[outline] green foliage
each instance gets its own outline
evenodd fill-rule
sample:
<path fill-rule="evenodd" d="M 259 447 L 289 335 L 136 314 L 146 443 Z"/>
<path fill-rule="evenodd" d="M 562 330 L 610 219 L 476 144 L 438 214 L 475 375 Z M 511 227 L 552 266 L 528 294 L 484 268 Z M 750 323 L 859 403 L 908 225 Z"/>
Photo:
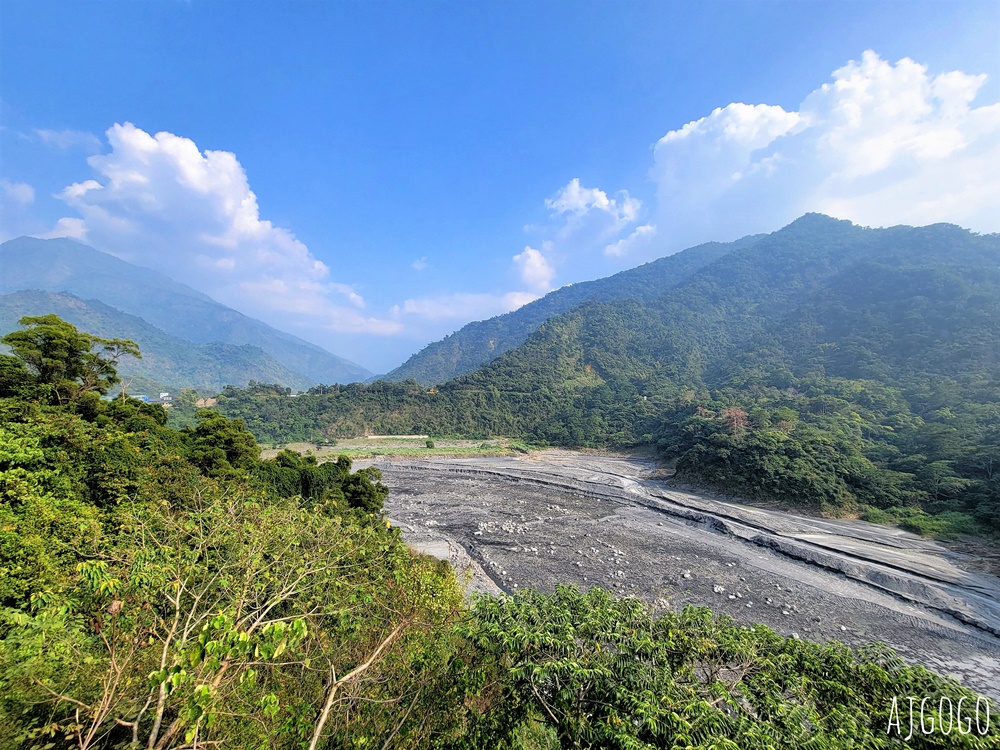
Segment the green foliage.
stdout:
<path fill-rule="evenodd" d="M 936 707 L 944 696 L 955 705 L 961 697 L 974 703 L 975 697 L 954 683 L 918 667 L 908 667 L 878 644 L 855 653 L 837 642 L 823 645 L 781 637 L 764 626 L 740 627 L 725 618 L 714 618 L 707 609 L 691 608 L 654 617 L 635 599 L 615 599 L 599 587 L 583 593 L 573 587 L 558 587 L 551 597 L 524 590 L 510 598 L 480 598 L 466 632 L 484 654 L 486 663 L 500 665 L 500 686 L 493 686 L 495 698 L 480 721 L 486 726 L 506 728 L 502 740 L 507 742 L 516 728 L 547 724 L 563 748 L 837 748 L 886 747 L 893 700 L 912 691 L 932 697 Z M 907 746 L 914 748 L 994 747 L 1000 733 L 987 735 L 916 735 Z"/>
<path fill-rule="evenodd" d="M 325 743 L 354 745 L 394 727 L 399 745 L 416 746 L 432 735 L 448 735 L 461 720 L 461 711 L 435 710 L 446 694 L 447 665 L 456 646 L 448 626 L 461 610 L 460 588 L 447 566 L 411 554 L 379 514 L 386 491 L 375 468 L 353 474 L 348 458 L 317 465 L 316 458 L 285 452 L 267 463 L 244 427 L 209 411 L 192 430 L 167 429 L 163 408 L 131 400 L 97 401 L 84 410 L 0 399 L 0 728 L 0 747 L 116 747 L 131 743 L 167 748 L 222 741 L 230 747 L 290 747 L 304 747 L 316 731 Z M 339 692 L 338 709 L 320 727 L 316 710 L 334 685 Z M 412 719 L 394 710 L 405 699 Z"/>
<path fill-rule="evenodd" d="M 102 394 L 118 381 L 116 366 L 118 359 L 125 355 L 141 358 L 138 346 L 132 341 L 124 339 L 105 339 L 79 332 L 76 327 L 52 314 L 40 316 L 25 316 L 18 321 L 25 329 L 7 334 L 2 340 L 24 364 L 40 386 L 47 388 L 55 403 L 63 403 L 77 399 L 84 393 L 91 392 Z M 95 346 L 100 348 L 99 352 L 91 351 Z"/>
<path fill-rule="evenodd" d="M 870 508 L 914 507 L 934 517 L 956 512 L 952 520 L 907 522 L 924 533 L 1000 533 L 1000 260 L 1000 237 L 976 235 L 950 225 L 872 230 L 811 214 L 774 234 L 727 248 L 669 282 L 638 286 L 633 294 L 618 284 L 541 323 L 518 345 L 473 372 L 431 389 L 412 381 L 316 387 L 294 400 L 263 391 L 225 389 L 217 407 L 228 416 L 242 418 L 260 441 L 325 440 L 368 433 L 460 435 L 474 439 L 502 435 L 554 445 L 627 447 L 653 443 L 678 468 L 679 478 L 833 514 L 852 514 Z M 442 342 L 481 351 L 473 327 Z M 505 317 L 481 325 L 493 332 Z"/>
<path fill-rule="evenodd" d="M 208 475 L 219 478 L 239 476 L 241 472 L 246 472 L 259 462 L 260 448 L 253 436 L 244 426 L 241 420 L 229 420 L 216 412 L 204 409 L 196 414 L 198 424 L 190 433 L 193 438 L 192 450 L 190 454 L 192 461 Z"/>
<path fill-rule="evenodd" d="M 607 278 L 564 286 L 512 312 L 486 320 L 471 323 L 440 341 L 430 344 L 383 378 L 396 383 L 412 380 L 425 386 L 439 384 L 472 372 L 521 345 L 547 320 L 566 313 L 591 300 L 612 300 L 636 298 L 653 299 L 686 279 L 721 256 L 738 248 L 751 244 L 759 237 L 748 237 L 731 243 L 707 243 L 619 273 Z"/>
<path fill-rule="evenodd" d="M 83 394 L 66 405 L 51 404 L 46 391 L 0 398 L 0 748 L 314 748 L 321 747 L 534 748 L 875 748 L 895 746 L 886 733 L 893 698 L 918 695 L 975 702 L 973 694 L 876 646 L 859 651 L 784 638 L 764 627 L 743 628 L 702 608 L 653 616 L 637 599 L 615 599 L 605 590 L 558 587 L 553 596 L 524 591 L 512 597 L 480 597 L 470 609 L 448 564 L 410 552 L 380 512 L 387 491 L 375 467 L 352 472 L 348 457 L 320 464 L 313 455 L 282 451 L 265 462 L 244 423 L 208 411 L 183 431 L 168 428 L 162 408 L 123 398 L 109 402 Z M 695 409 L 674 448 L 715 444 L 767 465 L 776 454 L 787 458 L 786 473 L 821 467 L 868 429 L 840 410 L 834 392 L 873 404 L 893 402 L 890 394 L 847 382 L 810 392 L 806 404 L 777 402 L 748 411 L 715 404 Z M 861 497 L 866 468 L 854 454 L 824 471 L 841 482 L 819 485 L 835 499 L 840 490 Z M 916 735 L 908 747 L 993 748 L 1000 739 L 995 723 L 990 735 Z M 917 431 L 914 444 L 928 454 L 960 449 L 962 441 L 946 427 Z M 842 418 L 845 444 L 832 451 L 823 432 L 809 433 L 813 413 Z M 927 516 L 895 504 L 883 512 L 903 522 L 926 523 Z M 955 490 L 944 467 L 929 462 L 940 498 Z M 802 455 L 777 447 L 801 430 Z M 971 454 L 970 465 L 989 468 L 992 453 Z M 929 519 L 960 525 L 967 517 L 944 513 Z"/>

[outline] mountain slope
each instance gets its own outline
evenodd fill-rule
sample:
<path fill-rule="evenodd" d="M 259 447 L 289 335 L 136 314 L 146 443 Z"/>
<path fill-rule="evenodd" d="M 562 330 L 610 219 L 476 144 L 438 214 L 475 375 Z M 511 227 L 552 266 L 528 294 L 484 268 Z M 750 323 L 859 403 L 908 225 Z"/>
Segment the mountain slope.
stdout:
<path fill-rule="evenodd" d="M 315 384 L 312 380 L 285 367 L 256 346 L 223 344 L 192 344 L 167 334 L 138 317 L 126 314 L 95 300 L 83 300 L 71 295 L 31 290 L 0 296 L 0 331 L 6 332 L 18 329 L 18 320 L 25 315 L 35 316 L 53 313 L 84 331 L 105 338 L 127 338 L 137 342 L 143 355 L 141 361 L 125 356 L 119 366 L 119 373 L 130 393 L 172 391 L 185 387 L 206 391 L 217 391 L 227 385 L 245 386 L 252 380 L 279 384 L 301 391 Z"/>
<path fill-rule="evenodd" d="M 874 507 L 920 530 L 961 529 L 974 522 L 1000 529 L 1000 235 L 980 236 L 951 225 L 867 229 L 819 215 L 807 215 L 781 230 L 714 260 L 665 293 L 650 299 L 592 300 L 541 325 L 523 344 L 476 371 L 429 390 L 411 383 L 318 388 L 291 403 L 259 393 L 227 391 L 220 403 L 226 413 L 267 429 L 254 415 L 268 411 L 313 440 L 366 432 L 519 436 L 562 445 L 656 445 L 664 459 L 676 462 L 679 476 L 739 492 L 841 513 Z M 271 432 L 270 441 L 290 437 Z"/>
<path fill-rule="evenodd" d="M 562 287 L 512 312 L 483 321 L 470 323 L 442 340 L 429 345 L 380 379 L 395 382 L 412 379 L 424 385 L 439 384 L 473 371 L 520 345 L 548 319 L 567 312 L 590 300 L 651 299 L 683 281 L 702 267 L 738 248 L 751 245 L 763 235 L 754 235 L 729 243 L 706 243 L 605 278 Z"/>
<path fill-rule="evenodd" d="M 554 393 L 572 390 L 573 377 L 567 377 L 564 351 L 573 351 L 572 371 L 578 378 L 582 372 L 621 391 L 649 397 L 674 395 L 680 385 L 700 385 L 745 347 L 762 348 L 765 342 L 751 343 L 768 330 L 783 332 L 782 342 L 793 348 L 797 337 L 790 334 L 791 324 L 803 316 L 798 307 L 850 291 L 867 299 L 880 299 L 880 275 L 858 264 L 879 263 L 887 268 L 930 267 L 995 269 L 1000 261 L 1000 237 L 979 237 L 948 224 L 922 228 L 898 227 L 881 230 L 866 229 L 812 214 L 746 248 L 739 249 L 703 268 L 676 288 L 651 301 L 591 302 L 547 323 L 521 347 L 452 385 L 457 388 L 490 386 L 503 390 L 544 387 Z M 919 309 L 923 293 L 903 287 L 896 294 Z M 912 325 L 904 315 L 896 322 L 892 336 L 906 336 Z M 834 334 L 843 338 L 862 322 L 843 320 Z M 913 361 L 928 362 L 926 351 L 913 354 Z M 830 311 L 825 312 L 828 324 L 841 319 Z M 940 375 L 953 374 L 946 361 Z M 973 331 L 980 326 L 970 321 L 965 327 Z M 841 276 L 856 267 L 854 275 Z M 548 373 L 542 381 L 540 368 Z"/>
<path fill-rule="evenodd" d="M 372 375 L 361 366 L 218 303 L 202 293 L 152 270 L 136 266 L 69 239 L 43 240 L 21 236 L 0 245 L 0 295 L 30 289 L 54 292 L 67 292 L 82 299 L 99 300 L 109 306 L 141 318 L 167 334 L 197 344 L 220 343 L 235 346 L 249 345 L 258 347 L 291 371 L 300 373 L 313 382 L 350 382 L 364 380 Z"/>

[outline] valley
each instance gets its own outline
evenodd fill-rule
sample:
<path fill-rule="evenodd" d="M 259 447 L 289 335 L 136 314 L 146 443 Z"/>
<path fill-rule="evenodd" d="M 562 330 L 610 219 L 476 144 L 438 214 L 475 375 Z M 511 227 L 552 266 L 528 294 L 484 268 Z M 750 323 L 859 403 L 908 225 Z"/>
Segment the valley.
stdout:
<path fill-rule="evenodd" d="M 679 609 L 685 605 L 709 606 L 744 625 L 763 623 L 786 635 L 817 641 L 838 640 L 854 647 L 883 641 L 907 660 L 954 676 L 969 687 L 999 698 L 995 677 L 1000 671 L 1000 579 L 975 571 L 976 560 L 902 530 L 855 521 L 836 521 L 747 506 L 680 489 L 651 477 L 656 466 L 644 459 L 551 449 L 517 457 L 380 458 L 375 461 L 390 492 L 384 508 L 411 547 L 450 561 L 472 590 L 495 592 L 533 588 L 550 593 L 557 582 L 610 588 L 618 595 L 635 595 L 659 609 Z M 357 459 L 359 469 L 374 462 Z"/>

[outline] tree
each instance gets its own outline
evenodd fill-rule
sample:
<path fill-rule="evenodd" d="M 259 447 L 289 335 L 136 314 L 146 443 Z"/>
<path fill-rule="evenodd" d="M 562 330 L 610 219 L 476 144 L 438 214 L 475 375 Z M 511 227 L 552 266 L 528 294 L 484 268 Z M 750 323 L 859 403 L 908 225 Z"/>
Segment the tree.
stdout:
<path fill-rule="evenodd" d="M 241 419 L 230 420 L 216 412 L 206 409 L 196 413 L 195 417 L 198 424 L 191 432 L 194 437 L 191 455 L 192 461 L 208 475 L 216 477 L 232 477 L 239 473 L 250 469 L 259 463 L 260 447 Z"/>
<path fill-rule="evenodd" d="M 105 339 L 80 331 L 73 325 L 52 314 L 40 316 L 24 316 L 18 322 L 26 328 L 9 334 L 1 339 L 12 351 L 15 356 L 21 359 L 39 384 L 47 386 L 52 399 L 57 405 L 76 400 L 82 393 L 93 392 L 103 394 L 119 380 L 117 373 L 117 360 L 126 355 L 142 358 L 138 345 L 133 341 L 126 339 Z"/>

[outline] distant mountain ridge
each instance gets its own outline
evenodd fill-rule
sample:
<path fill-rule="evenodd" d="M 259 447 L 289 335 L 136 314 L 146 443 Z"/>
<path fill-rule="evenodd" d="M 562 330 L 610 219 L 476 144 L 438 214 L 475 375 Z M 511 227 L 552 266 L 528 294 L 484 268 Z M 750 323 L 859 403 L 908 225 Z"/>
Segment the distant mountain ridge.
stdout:
<path fill-rule="evenodd" d="M 711 242 L 696 246 L 605 278 L 564 286 L 514 311 L 482 321 L 472 322 L 441 340 L 428 345 L 397 368 L 377 379 L 396 382 L 412 379 L 423 385 L 435 385 L 472 372 L 522 344 L 546 321 L 592 300 L 608 301 L 629 299 L 650 300 L 684 281 L 697 271 L 719 258 L 738 249 L 750 246 L 766 235 L 751 235 L 729 243 Z"/>
<path fill-rule="evenodd" d="M 293 387 L 292 382 L 310 384 L 364 381 L 372 374 L 359 365 L 216 302 L 208 296 L 153 270 L 137 266 L 73 240 L 22 237 L 0 244 L 0 295 L 29 290 L 70 294 L 82 300 L 95 300 L 129 315 L 137 317 L 175 339 L 203 345 L 214 344 L 258 347 L 272 362 L 261 361 L 258 366 L 269 372 L 277 362 L 290 373 L 281 383 Z"/>
<path fill-rule="evenodd" d="M 445 382 L 437 389 L 393 383 L 374 384 L 365 389 L 316 389 L 316 394 L 285 408 L 317 410 L 311 437 L 336 437 L 357 431 L 524 436 L 565 445 L 647 442 L 659 421 L 663 403 L 711 388 L 722 389 L 736 377 L 788 367 L 800 376 L 819 368 L 836 377 L 876 377 L 897 384 L 899 375 L 960 378 L 966 363 L 1000 378 L 1000 314 L 997 310 L 1000 235 L 979 236 L 953 225 L 872 229 L 811 213 L 776 232 L 718 255 L 677 284 L 645 298 L 591 299 L 544 322 L 519 345 L 474 371 Z"/>
<path fill-rule="evenodd" d="M 53 313 L 83 331 L 106 338 L 127 338 L 139 342 L 143 356 L 141 360 L 125 356 L 117 368 L 129 393 L 153 393 L 185 387 L 191 387 L 201 391 L 215 392 L 230 384 L 244 385 L 251 381 L 278 383 L 296 390 L 304 390 L 314 385 L 314 381 L 282 365 L 257 346 L 214 343 L 210 344 L 194 344 L 169 335 L 140 318 L 122 312 L 96 300 L 82 300 L 70 294 L 28 290 L 0 296 L 0 332 L 18 329 L 18 320 L 24 316 L 38 316 Z"/>
<path fill-rule="evenodd" d="M 265 389 L 225 390 L 217 406 L 227 416 L 240 417 L 265 441 L 324 440 L 369 433 L 517 437 L 561 446 L 648 446 L 676 468 L 676 477 L 736 493 L 834 514 L 856 514 L 926 534 L 1000 533 L 1000 234 L 979 235 L 951 224 L 869 228 L 811 213 L 748 246 L 730 251 L 653 298 L 593 299 L 544 322 L 522 344 L 474 371 L 432 388 L 409 382 L 315 388 L 295 400 Z"/>

